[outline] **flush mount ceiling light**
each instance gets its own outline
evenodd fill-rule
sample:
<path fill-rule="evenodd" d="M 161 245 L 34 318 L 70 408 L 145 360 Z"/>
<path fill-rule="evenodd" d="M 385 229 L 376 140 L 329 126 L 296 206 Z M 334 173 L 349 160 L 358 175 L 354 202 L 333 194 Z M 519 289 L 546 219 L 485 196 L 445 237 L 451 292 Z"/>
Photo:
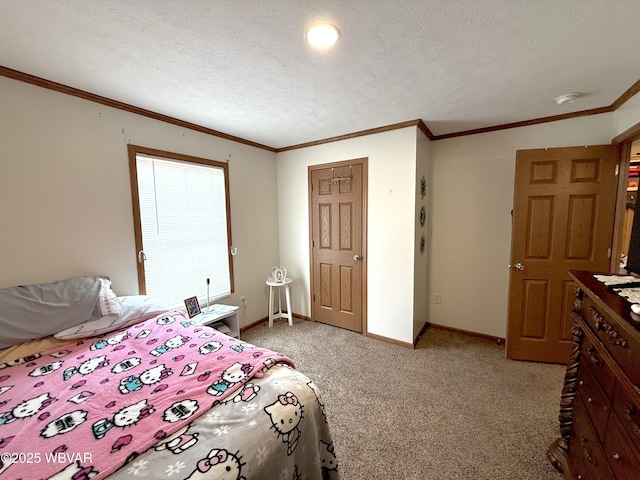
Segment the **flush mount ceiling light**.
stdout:
<path fill-rule="evenodd" d="M 580 93 L 575 92 L 573 93 L 565 94 L 558 97 L 555 100 L 558 105 L 562 105 L 574 102 L 579 96 L 580 98 Z"/>
<path fill-rule="evenodd" d="M 340 31 L 334 25 L 326 23 L 322 23 L 320 24 L 315 24 L 308 29 L 305 35 L 305 40 L 311 45 L 317 48 L 327 48 L 335 44 L 340 39 Z"/>

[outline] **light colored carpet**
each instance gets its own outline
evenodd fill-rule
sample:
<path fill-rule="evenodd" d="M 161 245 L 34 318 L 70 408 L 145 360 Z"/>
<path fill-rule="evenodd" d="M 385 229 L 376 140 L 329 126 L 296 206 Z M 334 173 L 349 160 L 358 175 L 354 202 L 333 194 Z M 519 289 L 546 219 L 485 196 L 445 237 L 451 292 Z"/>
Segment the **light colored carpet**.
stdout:
<path fill-rule="evenodd" d="M 565 368 L 561 366 L 507 360 L 504 355 L 504 348 L 491 341 L 435 328 L 428 329 L 414 350 L 368 338 L 356 333 L 318 323 L 296 321 L 291 328 L 284 322 L 277 322 L 271 330 L 266 323 L 243 332 L 242 340 L 289 355 L 298 369 L 314 380 L 323 395 L 343 480 L 402 479 L 456 479 L 493 480 L 508 479 L 559 480 L 563 478 L 546 460 L 547 447 L 559 436 L 558 420 L 559 404 Z"/>

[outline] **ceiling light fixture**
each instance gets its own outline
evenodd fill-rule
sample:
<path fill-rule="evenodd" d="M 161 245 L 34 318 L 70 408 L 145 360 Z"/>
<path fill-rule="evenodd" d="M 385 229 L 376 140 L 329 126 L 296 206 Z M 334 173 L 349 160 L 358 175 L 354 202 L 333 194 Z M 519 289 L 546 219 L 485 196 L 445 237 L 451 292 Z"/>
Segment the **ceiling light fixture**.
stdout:
<path fill-rule="evenodd" d="M 334 25 L 326 23 L 312 25 L 305 34 L 305 40 L 311 45 L 317 48 L 327 48 L 335 44 L 340 39 L 340 31 Z"/>
<path fill-rule="evenodd" d="M 556 98 L 555 100 L 558 105 L 562 105 L 574 102 L 579 96 L 580 98 L 580 93 L 574 92 L 575 93 L 570 93 L 562 95 Z"/>

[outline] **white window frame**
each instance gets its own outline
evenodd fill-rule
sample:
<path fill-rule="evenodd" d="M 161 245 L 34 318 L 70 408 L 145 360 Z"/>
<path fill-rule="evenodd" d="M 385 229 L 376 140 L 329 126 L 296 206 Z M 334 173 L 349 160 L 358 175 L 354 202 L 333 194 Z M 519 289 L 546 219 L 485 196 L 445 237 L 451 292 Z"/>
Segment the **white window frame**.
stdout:
<path fill-rule="evenodd" d="M 226 259 L 228 263 L 229 279 L 229 290 L 216 296 L 211 291 L 211 297 L 207 298 L 210 292 L 205 278 L 195 278 L 193 287 L 194 291 L 190 294 L 182 293 L 183 298 L 172 298 L 170 302 L 165 298 L 161 298 L 169 308 L 179 308 L 184 306 L 183 300 L 192 296 L 197 296 L 203 310 L 206 305 L 234 292 L 233 259 L 231 252 L 232 239 L 231 234 L 231 226 L 229 194 L 229 172 L 227 163 L 139 146 L 135 145 L 128 145 L 129 165 L 130 171 L 134 227 L 139 290 L 142 295 L 153 295 L 153 291 L 148 291 L 147 284 L 147 278 L 145 274 L 145 261 L 149 260 L 145 255 L 140 203 L 140 196 L 138 178 L 138 156 L 173 162 L 183 162 L 221 169 L 224 174 L 224 195 L 226 203 L 226 213 L 225 217 L 226 225 L 221 226 L 226 229 L 227 244 L 226 253 Z M 210 274 L 215 276 L 215 271 Z"/>

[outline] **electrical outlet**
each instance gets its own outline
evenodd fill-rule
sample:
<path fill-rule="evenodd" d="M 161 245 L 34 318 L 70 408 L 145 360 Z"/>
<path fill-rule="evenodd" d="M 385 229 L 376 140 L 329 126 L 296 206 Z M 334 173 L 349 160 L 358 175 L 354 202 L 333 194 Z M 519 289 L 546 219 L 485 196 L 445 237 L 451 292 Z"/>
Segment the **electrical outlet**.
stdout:
<path fill-rule="evenodd" d="M 441 304 L 442 302 L 442 294 L 438 293 L 435 293 L 434 296 L 434 303 L 437 304 Z"/>
<path fill-rule="evenodd" d="M 242 296 L 241 295 L 240 300 L 242 304 L 242 305 L 246 306 L 247 305 L 247 301 L 246 296 Z"/>

